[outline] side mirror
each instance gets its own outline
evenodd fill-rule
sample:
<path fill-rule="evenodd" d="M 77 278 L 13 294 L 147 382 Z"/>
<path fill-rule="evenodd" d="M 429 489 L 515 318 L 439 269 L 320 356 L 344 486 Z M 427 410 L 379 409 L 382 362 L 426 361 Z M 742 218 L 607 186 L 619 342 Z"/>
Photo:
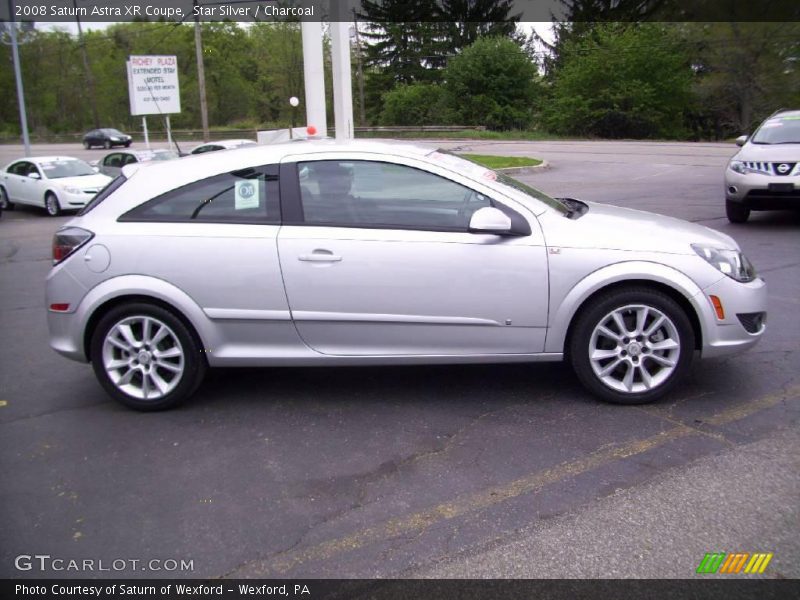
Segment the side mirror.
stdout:
<path fill-rule="evenodd" d="M 736 138 L 735 142 L 737 146 L 744 146 L 748 139 L 748 135 L 743 135 Z"/>
<path fill-rule="evenodd" d="M 39 180 L 41 179 L 41 175 L 39 173 L 35 172 L 33 173 L 29 173 L 28 177 L 32 179 Z"/>
<path fill-rule="evenodd" d="M 510 233 L 512 227 L 511 218 L 499 209 L 492 207 L 485 207 L 479 209 L 474 212 L 470 220 L 469 227 L 469 231 L 473 233 L 484 233 L 503 234 Z"/>

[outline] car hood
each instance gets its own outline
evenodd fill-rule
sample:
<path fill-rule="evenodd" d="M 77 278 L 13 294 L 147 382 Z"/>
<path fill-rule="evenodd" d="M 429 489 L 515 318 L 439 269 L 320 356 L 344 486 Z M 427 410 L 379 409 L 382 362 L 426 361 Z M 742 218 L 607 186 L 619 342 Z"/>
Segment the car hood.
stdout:
<path fill-rule="evenodd" d="M 791 162 L 800 161 L 800 144 L 760 144 L 748 143 L 732 158 L 735 160 L 757 162 Z"/>
<path fill-rule="evenodd" d="M 659 252 L 677 254 L 694 254 L 690 244 L 707 244 L 718 248 L 739 249 L 738 245 L 733 238 L 715 230 L 679 219 L 648 212 L 592 202 L 583 201 L 590 209 L 578 218 L 568 219 L 554 213 L 549 213 L 548 223 L 543 227 L 547 246 L 593 249 L 612 249 L 617 250 Z"/>
<path fill-rule="evenodd" d="M 105 186 L 111 179 L 110 177 L 98 173 L 98 174 L 82 176 L 60 178 L 51 180 L 61 187 L 74 187 L 82 190 L 87 189 L 99 189 Z"/>

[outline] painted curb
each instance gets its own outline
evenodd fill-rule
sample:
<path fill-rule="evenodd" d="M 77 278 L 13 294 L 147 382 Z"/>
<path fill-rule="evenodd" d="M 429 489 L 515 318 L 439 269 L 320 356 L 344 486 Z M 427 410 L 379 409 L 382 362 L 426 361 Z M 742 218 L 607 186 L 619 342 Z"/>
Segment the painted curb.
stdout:
<path fill-rule="evenodd" d="M 496 171 L 510 175 L 515 174 L 533 174 L 539 171 L 549 169 L 551 166 L 547 160 L 542 160 L 541 164 L 533 166 L 518 167 L 514 167 L 495 169 Z"/>

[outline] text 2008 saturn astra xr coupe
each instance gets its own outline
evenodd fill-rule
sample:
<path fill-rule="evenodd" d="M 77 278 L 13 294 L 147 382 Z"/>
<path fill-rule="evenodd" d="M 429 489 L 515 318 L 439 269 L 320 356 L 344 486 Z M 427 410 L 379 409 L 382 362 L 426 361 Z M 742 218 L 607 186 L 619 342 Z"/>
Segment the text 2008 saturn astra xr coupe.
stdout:
<path fill-rule="evenodd" d="M 50 345 L 68 358 L 91 363 L 103 388 L 122 403 L 140 410 L 164 409 L 188 397 L 198 388 L 208 367 L 477 363 L 569 360 L 584 386 L 602 399 L 623 404 L 644 403 L 667 393 L 686 373 L 694 354 L 720 356 L 752 347 L 765 331 L 766 286 L 732 238 L 708 228 L 649 213 L 570 199 L 556 200 L 509 177 L 450 154 L 411 146 L 310 141 L 282 145 L 251 147 L 158 164 L 131 165 L 53 238 L 54 265 L 46 281 Z"/>

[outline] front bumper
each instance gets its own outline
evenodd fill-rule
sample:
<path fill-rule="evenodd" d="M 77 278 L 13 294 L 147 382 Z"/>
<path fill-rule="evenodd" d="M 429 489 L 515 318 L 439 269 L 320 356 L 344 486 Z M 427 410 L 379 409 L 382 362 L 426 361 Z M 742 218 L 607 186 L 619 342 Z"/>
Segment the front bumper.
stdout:
<path fill-rule="evenodd" d="M 749 349 L 758 342 L 766 330 L 767 296 L 767 287 L 765 281 L 760 278 L 748 283 L 740 283 L 727 276 L 704 289 L 701 294 L 705 297 L 697 299 L 704 304 L 702 329 L 703 334 L 702 357 L 715 357 L 733 354 Z M 712 295 L 718 297 L 724 309 L 724 318 L 720 320 L 716 314 L 710 298 Z M 753 317 L 761 313 L 761 317 Z"/>
<path fill-rule="evenodd" d="M 752 210 L 800 209 L 800 175 L 790 176 L 780 176 L 757 173 L 738 174 L 727 167 L 725 174 L 725 189 L 726 199 L 740 204 Z"/>

